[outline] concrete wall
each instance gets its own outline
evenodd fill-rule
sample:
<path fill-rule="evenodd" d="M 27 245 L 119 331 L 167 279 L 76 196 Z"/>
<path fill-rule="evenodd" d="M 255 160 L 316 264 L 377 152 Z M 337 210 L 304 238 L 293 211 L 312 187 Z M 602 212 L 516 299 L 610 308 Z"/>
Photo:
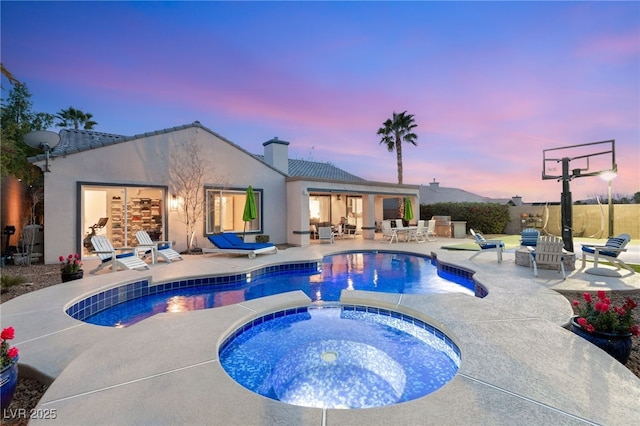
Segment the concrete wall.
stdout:
<path fill-rule="evenodd" d="M 514 206 L 510 208 L 510 221 L 506 229 L 506 234 L 519 234 L 522 228 L 531 226 L 540 229 L 544 229 L 551 234 L 561 236 L 561 210 L 559 205 L 551 206 Z M 608 205 L 573 205 L 573 219 L 574 237 L 608 238 Z M 640 204 L 614 204 L 614 235 L 625 233 L 629 234 L 632 239 L 640 239 Z M 526 214 L 527 218 L 522 218 L 521 214 Z"/>

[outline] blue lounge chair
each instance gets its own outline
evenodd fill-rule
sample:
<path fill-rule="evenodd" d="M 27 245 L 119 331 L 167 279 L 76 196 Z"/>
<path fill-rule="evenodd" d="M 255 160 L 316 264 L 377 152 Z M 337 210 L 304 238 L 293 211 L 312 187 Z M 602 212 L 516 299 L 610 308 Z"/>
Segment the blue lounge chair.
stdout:
<path fill-rule="evenodd" d="M 593 256 L 594 260 L 594 267 L 597 268 L 599 259 L 603 259 L 610 262 L 618 269 L 621 267 L 633 273 L 636 273 L 633 269 L 619 258 L 620 253 L 626 251 L 626 246 L 631 239 L 629 234 L 621 234 L 617 236 L 608 238 L 608 239 L 604 245 L 582 244 L 582 268 L 585 268 L 586 262 L 586 256 Z"/>
<path fill-rule="evenodd" d="M 247 255 L 250 259 L 254 259 L 257 254 L 277 253 L 277 247 L 271 243 L 245 243 L 236 235 L 232 233 L 224 233 L 220 234 L 207 236 L 209 240 L 216 248 L 202 248 L 203 254 L 212 253 L 238 254 Z"/>
<path fill-rule="evenodd" d="M 492 251 L 497 253 L 497 258 L 499 263 L 502 262 L 502 253 L 504 250 L 504 243 L 500 240 L 486 240 L 481 233 L 476 233 L 473 229 L 469 229 L 474 238 L 475 242 L 479 245 L 480 249 L 479 251 L 470 257 L 470 260 L 474 258 L 478 255 L 484 252 Z"/>

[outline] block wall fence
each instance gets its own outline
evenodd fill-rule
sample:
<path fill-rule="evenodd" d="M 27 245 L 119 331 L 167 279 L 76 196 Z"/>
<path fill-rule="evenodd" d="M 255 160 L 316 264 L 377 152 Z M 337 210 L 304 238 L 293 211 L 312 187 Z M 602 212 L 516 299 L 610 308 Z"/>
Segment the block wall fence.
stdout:
<path fill-rule="evenodd" d="M 514 206 L 509 209 L 510 221 L 505 230 L 505 234 L 519 234 L 521 230 L 527 227 L 534 227 L 556 236 L 561 236 L 561 208 L 559 204 L 550 206 Z M 607 203 L 600 205 L 573 205 L 573 219 L 574 237 L 581 237 L 607 239 L 608 235 L 609 211 Z M 614 227 L 613 231 L 614 235 L 625 233 L 629 234 L 632 239 L 640 239 L 640 204 L 614 204 Z"/>

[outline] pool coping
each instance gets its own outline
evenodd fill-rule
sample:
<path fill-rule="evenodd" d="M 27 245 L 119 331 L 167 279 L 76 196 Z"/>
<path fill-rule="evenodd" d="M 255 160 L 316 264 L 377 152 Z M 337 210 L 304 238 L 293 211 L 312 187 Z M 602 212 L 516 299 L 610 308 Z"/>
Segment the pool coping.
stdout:
<path fill-rule="evenodd" d="M 439 260 L 477 271 L 474 275 L 490 292 L 483 300 L 463 295 L 394 295 L 354 291 L 342 292 L 342 302 L 396 310 L 422 319 L 446 332 L 462 351 L 462 362 L 457 377 L 435 393 L 400 405 L 358 410 L 325 410 L 291 406 L 250 393 L 230 379 L 217 363 L 217 348 L 229 332 L 248 320 L 271 311 L 308 304 L 311 300 L 300 292 L 287 293 L 220 308 L 174 315 L 160 314 L 129 328 L 119 330 L 83 324 L 63 314 L 70 301 L 114 284 L 113 277 L 124 281 L 150 275 L 134 271 L 103 274 L 76 282 L 67 283 L 19 297 L 2 305 L 3 324 L 12 324 L 18 331 L 16 343 L 21 351 L 21 372 L 41 374 L 43 378 L 56 378 L 37 408 L 56 411 L 58 423 L 71 424 L 206 423 L 213 419 L 220 424 L 322 424 L 381 423 L 413 424 L 430 421 L 446 424 L 538 424 L 631 423 L 639 414 L 636 401 L 640 399 L 640 380 L 612 358 L 562 327 L 570 315 L 570 306 L 564 297 L 551 290 L 559 285 L 603 288 L 609 284 L 600 277 L 596 283 L 578 269 L 563 284 L 553 271 L 541 271 L 537 279 L 525 268 L 517 267 L 508 252 L 500 265 L 489 255 L 468 261 L 469 253 L 448 252 L 426 244 L 386 244 L 361 242 L 354 244 L 325 245 L 307 250 L 282 250 L 277 257 L 260 259 L 264 264 L 299 259 L 313 260 L 336 251 L 381 248 L 421 254 L 436 253 Z M 220 271 L 237 272 L 259 266 L 254 260 L 221 258 L 212 262 Z M 158 280 L 186 269 L 188 262 L 153 266 L 151 273 Z M 637 275 L 611 282 L 610 286 L 640 288 Z"/>

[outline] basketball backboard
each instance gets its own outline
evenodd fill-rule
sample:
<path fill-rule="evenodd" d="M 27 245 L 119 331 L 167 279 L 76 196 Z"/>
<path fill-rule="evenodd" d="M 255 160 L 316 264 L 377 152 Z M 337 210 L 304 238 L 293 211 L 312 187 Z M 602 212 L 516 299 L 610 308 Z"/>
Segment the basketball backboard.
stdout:
<path fill-rule="evenodd" d="M 542 180 L 554 180 L 571 179 L 576 177 L 591 176 L 597 176 L 607 171 L 617 171 L 617 167 L 615 161 L 615 140 L 603 141 L 562 147 L 543 150 L 543 161 Z M 568 176 L 563 176 L 563 160 L 568 158 Z"/>

